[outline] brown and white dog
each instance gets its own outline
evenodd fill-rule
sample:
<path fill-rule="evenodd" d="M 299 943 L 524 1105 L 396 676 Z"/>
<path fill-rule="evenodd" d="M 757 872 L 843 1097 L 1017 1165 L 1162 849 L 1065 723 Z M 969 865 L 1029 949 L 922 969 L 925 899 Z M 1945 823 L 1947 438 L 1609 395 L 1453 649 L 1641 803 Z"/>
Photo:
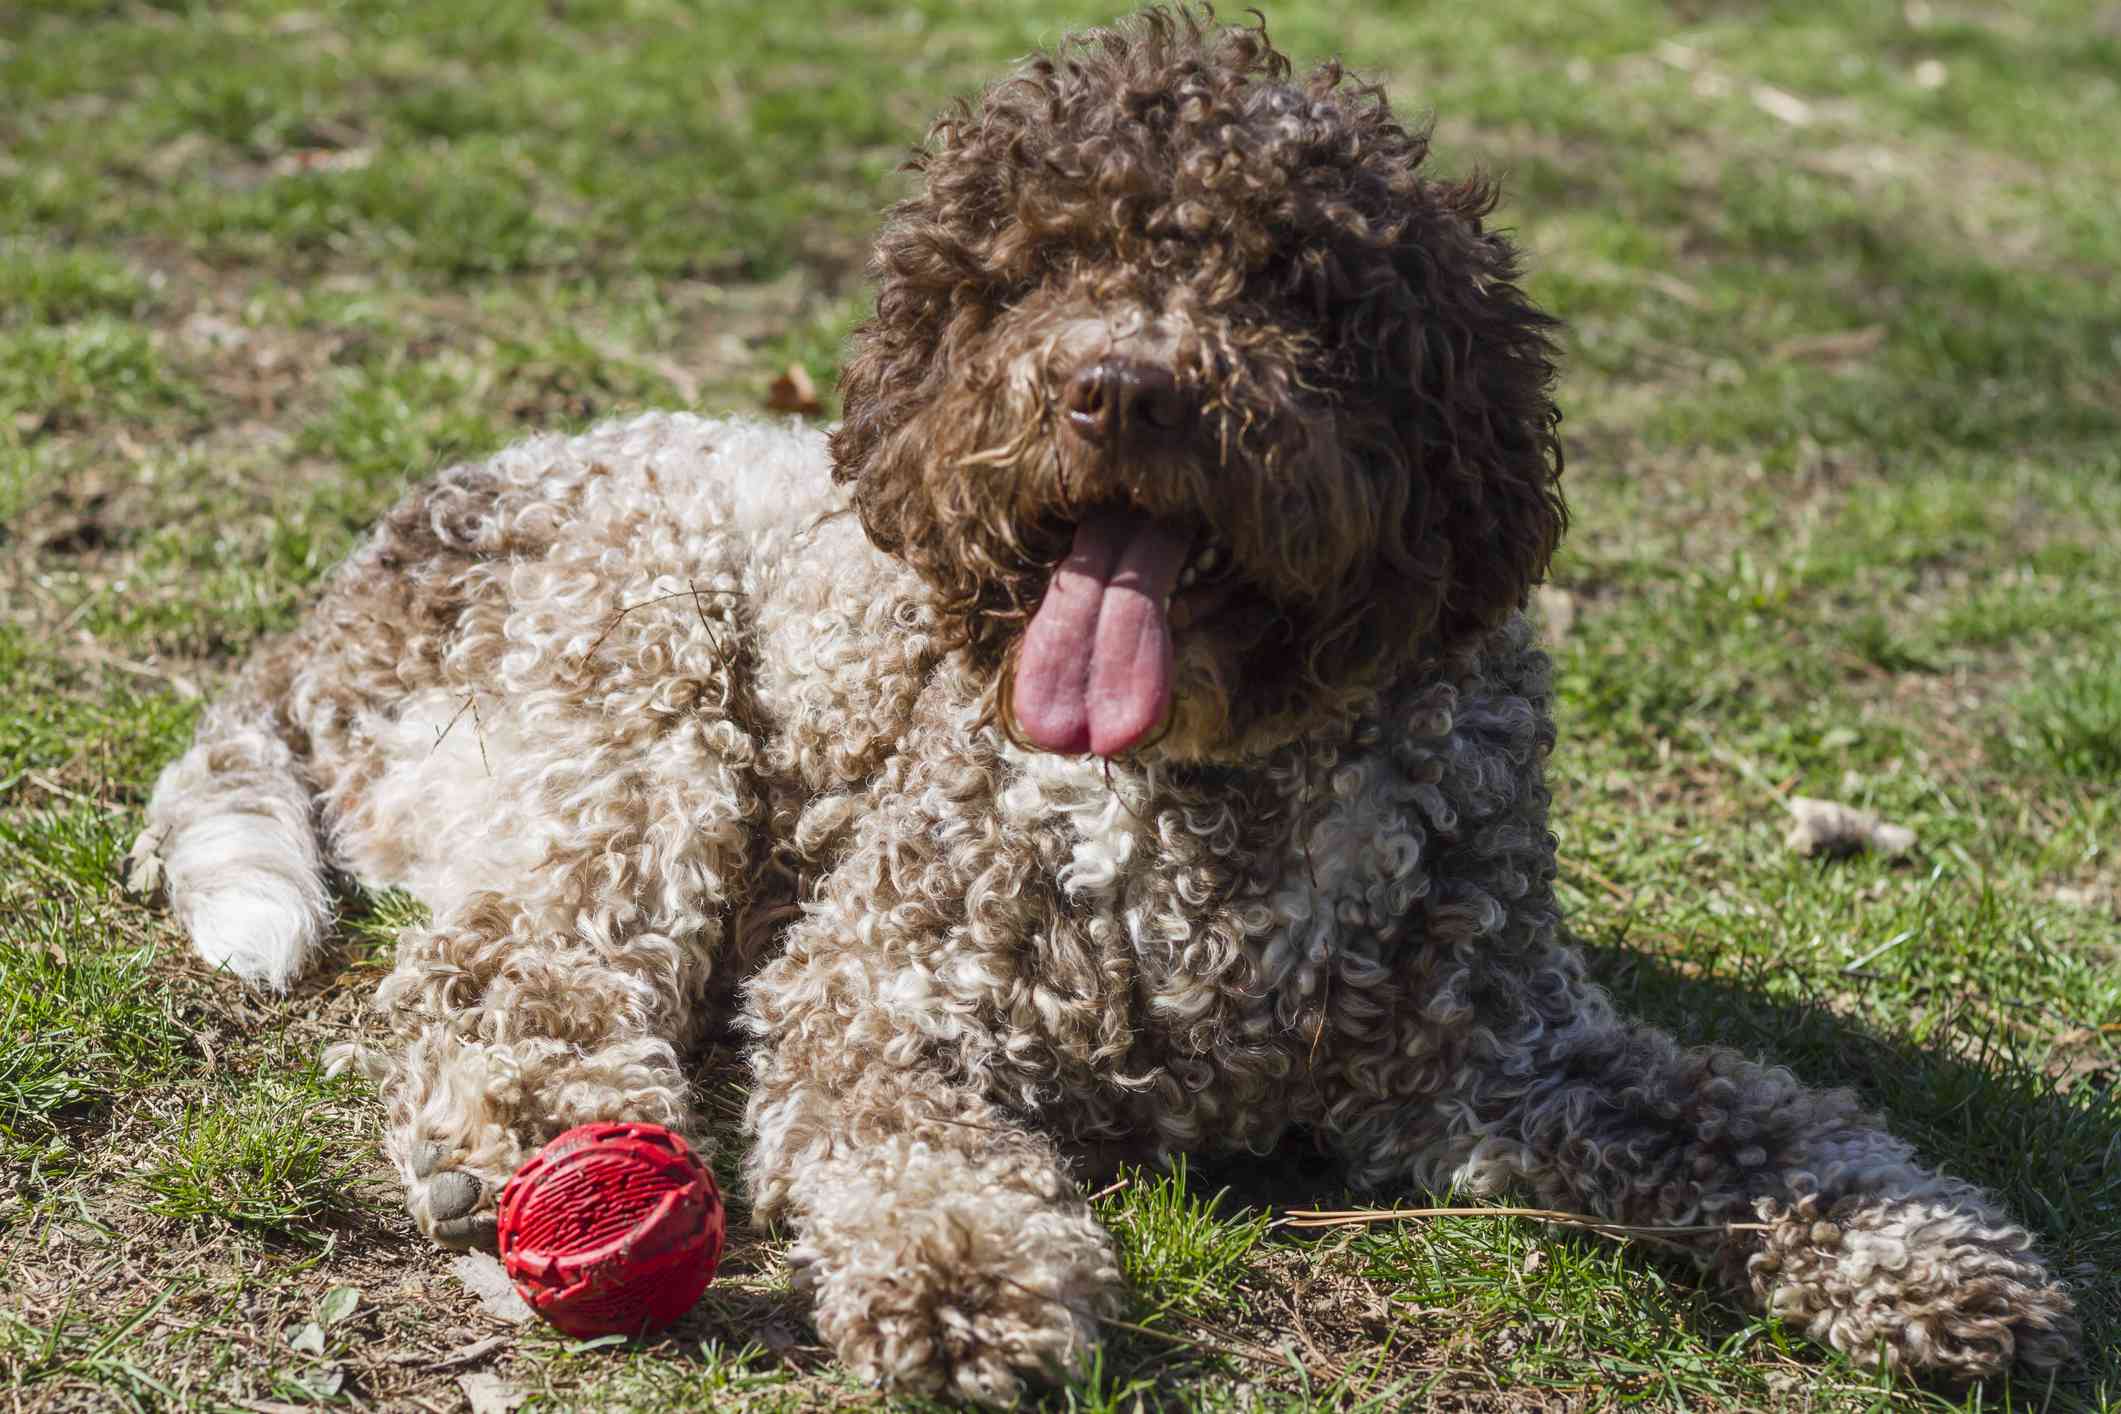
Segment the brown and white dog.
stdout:
<path fill-rule="evenodd" d="M 2076 1338 L 2070 1300 L 2019 1228 L 1974 1186 L 1926 1171 L 1850 1097 L 1619 1018 L 1560 935 L 1542 762 L 1553 740 L 1547 666 L 1519 613 L 1563 532 L 1550 322 L 1525 299 L 1486 185 L 1425 176 L 1426 136 L 1331 64 L 1299 79 L 1262 32 L 1167 9 L 1073 39 L 945 114 L 917 160 L 921 191 L 888 214 L 876 251 L 877 313 L 856 335 L 838 431 L 662 415 L 529 442 L 421 485 L 375 529 L 298 631 L 261 651 L 158 784 L 134 874 L 162 886 L 202 954 L 265 986 L 285 986 L 330 924 L 325 868 L 416 893 L 433 922 L 405 930 L 379 999 L 397 1039 L 374 1059 L 413 1216 L 443 1243 L 488 1239 L 498 1186 L 545 1137 L 589 1119 L 651 1119 L 697 1135 L 685 1060 L 700 1031 L 737 1008 L 756 1039 L 747 1176 L 759 1217 L 788 1225 L 821 1333 L 859 1375 L 996 1403 L 1080 1364 L 1123 1294 L 1112 1244 L 1082 1198 L 1083 1156 L 1261 1146 L 1306 1127 L 1368 1188 L 1506 1191 L 1630 1224 L 1767 1223 L 1685 1240 L 1736 1297 L 1861 1360 L 1974 1376 L 2065 1361 Z"/>

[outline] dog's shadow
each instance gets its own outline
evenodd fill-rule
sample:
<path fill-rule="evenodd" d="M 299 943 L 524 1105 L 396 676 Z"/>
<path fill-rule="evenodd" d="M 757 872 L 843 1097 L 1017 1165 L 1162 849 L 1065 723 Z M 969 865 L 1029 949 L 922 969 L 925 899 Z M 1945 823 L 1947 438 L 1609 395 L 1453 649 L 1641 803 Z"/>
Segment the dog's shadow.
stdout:
<path fill-rule="evenodd" d="M 2074 1380 L 2111 1383 L 2121 1362 L 2121 1074 L 2110 1070 L 2059 1081 L 2018 1048 L 2012 1035 L 1963 1013 L 1933 1022 L 1923 1042 L 1887 1032 L 1859 1020 L 1863 994 L 1837 1007 L 1804 986 L 1797 970 L 1728 954 L 1664 955 L 1579 941 L 1594 979 L 1607 988 L 1624 1014 L 1664 1027 L 1685 1043 L 1724 1045 L 1771 1064 L 1787 1065 L 1804 1081 L 1817 1087 L 1848 1087 L 1933 1166 L 1984 1185 L 2031 1229 L 2077 1298 L 2087 1358 Z M 1201 1195 L 1222 1194 L 1222 1214 L 1381 1205 L 1402 1198 L 1411 1206 L 1445 1201 L 1440 1194 L 1354 1195 L 1341 1186 L 1335 1169 L 1308 1142 L 1290 1142 L 1270 1155 L 1203 1158 L 1192 1166 L 1188 1182 Z M 1686 1260 L 1643 1245 L 1639 1259 L 1653 1263 L 1701 1298 L 1690 1305 L 1706 1336 L 1720 1341 L 1750 1319 L 1700 1284 Z"/>
<path fill-rule="evenodd" d="M 1688 1044 L 1720 1044 L 1771 1064 L 1786 1065 L 1808 1084 L 1822 1088 L 1848 1087 L 1931 1165 L 1988 1187 L 2051 1247 L 2066 1272 L 2076 1243 L 2104 1243 L 2105 1271 L 2121 1269 L 2121 1064 L 2072 1075 L 2067 1067 L 2049 1067 L 2021 1038 L 1968 1005 L 1972 998 L 1941 997 L 1918 1040 L 1866 1023 L 1867 993 L 1842 989 L 1830 1003 L 1792 966 L 1710 949 L 1670 955 L 1627 947 L 1580 945 L 1595 979 L 1608 989 L 1623 1012 L 1664 1027 Z"/>

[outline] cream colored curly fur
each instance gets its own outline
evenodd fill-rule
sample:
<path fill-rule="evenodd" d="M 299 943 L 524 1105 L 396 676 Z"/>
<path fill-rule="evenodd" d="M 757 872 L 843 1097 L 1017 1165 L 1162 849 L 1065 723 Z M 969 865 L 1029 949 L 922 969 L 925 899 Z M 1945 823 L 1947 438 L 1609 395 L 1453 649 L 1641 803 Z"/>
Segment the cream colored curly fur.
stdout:
<path fill-rule="evenodd" d="M 370 1059 L 388 1102 L 387 1145 L 421 1229 L 453 1246 L 489 1240 L 497 1188 L 546 1137 L 587 1119 L 653 1119 L 698 1137 L 685 1060 L 704 1025 L 737 1012 L 756 1040 L 747 1171 L 760 1220 L 793 1230 L 793 1263 L 822 1335 L 860 1377 L 997 1404 L 1080 1365 L 1124 1297 L 1114 1250 L 1081 1194 L 1094 1165 L 1207 1149 L 1265 1148 L 1295 1126 L 1314 1130 L 1364 1188 L 1505 1192 L 1638 1225 L 1764 1219 L 1772 1230 L 1688 1239 L 1732 1294 L 1860 1360 L 1973 1376 L 2066 1360 L 2076 1335 L 2069 1299 L 2019 1228 L 1972 1186 L 1928 1173 L 1845 1092 L 1808 1091 L 1785 1071 L 1676 1041 L 1617 1016 L 1560 935 L 1542 763 L 1553 741 L 1547 662 L 1507 603 L 1486 628 L 1322 690 L 1302 715 L 1253 719 L 1242 750 L 1182 734 L 1106 761 L 1036 752 L 994 724 L 995 667 L 968 644 L 930 578 L 874 547 L 822 435 L 798 426 L 651 414 L 574 437 L 540 437 L 419 486 L 338 573 L 305 626 L 258 654 L 158 784 L 134 864 L 163 887 L 202 954 L 265 986 L 284 988 L 331 926 L 322 863 L 421 897 L 433 921 L 406 930 L 378 999 L 396 1041 Z"/>

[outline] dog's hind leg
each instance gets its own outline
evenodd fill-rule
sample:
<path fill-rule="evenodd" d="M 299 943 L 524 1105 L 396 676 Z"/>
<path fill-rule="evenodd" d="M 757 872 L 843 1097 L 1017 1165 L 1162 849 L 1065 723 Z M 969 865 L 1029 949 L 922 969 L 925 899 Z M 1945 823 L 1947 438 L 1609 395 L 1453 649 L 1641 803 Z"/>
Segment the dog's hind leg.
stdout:
<path fill-rule="evenodd" d="M 1984 1378 L 2018 1363 L 2034 1371 L 2050 1370 L 2072 1357 L 2078 1329 L 2069 1294 L 2032 1250 L 2034 1239 L 1973 1184 L 1926 1170 L 1844 1090 L 1809 1090 L 1786 1069 L 1757 1064 L 1727 1049 L 1683 1046 L 1661 1031 L 1617 1017 L 1602 992 L 1583 983 L 1573 956 L 1555 948 L 1547 966 L 1474 984 L 1492 999 L 1514 994 L 1513 1007 L 1492 1009 L 1457 1037 L 1459 1069 L 1449 1094 L 1391 1112 L 1381 1107 L 1349 1131 L 1356 1168 L 1374 1184 L 1393 1166 L 1432 1187 L 1527 1191 L 1544 1205 L 1634 1225 L 1706 1228 L 1673 1235 L 1739 1297 L 1859 1363 Z"/>
<path fill-rule="evenodd" d="M 445 643 L 469 603 L 496 578 L 478 565 L 541 549 L 547 533 L 541 524 L 495 516 L 500 481 L 484 466 L 453 468 L 403 500 L 338 571 L 315 609 L 296 630 L 262 646 L 203 718 L 190 748 L 160 774 L 148 806 L 146 824 L 123 864 L 126 887 L 141 894 L 163 893 L 201 956 L 254 984 L 284 991 L 311 960 L 329 925 L 332 907 L 325 877 L 327 836 L 344 840 L 347 804 L 362 797 L 380 769 L 373 729 L 409 694 L 442 683 Z"/>
<path fill-rule="evenodd" d="M 331 908 L 311 793 L 282 725 L 276 721 L 268 682 L 280 675 L 281 664 L 269 654 L 206 714 L 189 749 L 163 771 L 153 792 L 145 827 L 123 863 L 125 885 L 140 894 L 162 892 L 202 958 L 258 985 L 284 991 L 312 956 L 329 923 Z"/>

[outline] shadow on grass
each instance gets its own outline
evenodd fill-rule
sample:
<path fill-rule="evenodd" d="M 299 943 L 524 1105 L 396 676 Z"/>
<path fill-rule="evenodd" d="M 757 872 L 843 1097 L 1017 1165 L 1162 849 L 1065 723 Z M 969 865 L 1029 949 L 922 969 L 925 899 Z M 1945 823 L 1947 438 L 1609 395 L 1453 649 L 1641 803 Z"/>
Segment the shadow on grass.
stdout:
<path fill-rule="evenodd" d="M 2084 1326 L 2084 1362 L 2057 1385 L 2058 1407 L 2074 1407 L 2069 1396 L 2121 1383 L 2121 1087 L 2088 1083 L 2062 1088 L 1990 1026 L 1954 1016 L 1933 1027 L 1926 1042 L 1890 1035 L 1840 1014 L 1814 994 L 1796 992 L 1797 973 L 1708 949 L 1667 957 L 1615 946 L 1584 945 L 1592 973 L 1627 1013 L 1665 1027 L 1689 1044 L 1718 1044 L 1790 1069 L 1816 1087 L 1849 1087 L 1930 1165 L 1983 1184 L 2035 1233 L 2046 1255 L 2072 1288 Z M 1250 1210 L 1439 1201 L 1417 1192 L 1356 1197 L 1342 1186 L 1337 1169 L 1307 1138 L 1295 1137 L 1267 1157 L 1225 1156 L 1198 1162 L 1191 1181 L 1203 1195 L 1227 1189 L 1221 1212 L 1234 1218 Z M 1687 1260 L 1636 1245 L 1627 1258 L 1669 1277 L 1699 1335 L 1720 1345 L 1751 1322 L 1699 1279 Z M 2017 1400 L 2044 1408 L 2047 1392 L 2026 1391 Z M 1937 1383 L 1921 1387 L 1956 1400 L 1966 1393 Z M 1799 1345 L 1801 1359 L 1829 1360 Z M 1979 1392 L 1986 1408 L 2001 1392 Z"/>

